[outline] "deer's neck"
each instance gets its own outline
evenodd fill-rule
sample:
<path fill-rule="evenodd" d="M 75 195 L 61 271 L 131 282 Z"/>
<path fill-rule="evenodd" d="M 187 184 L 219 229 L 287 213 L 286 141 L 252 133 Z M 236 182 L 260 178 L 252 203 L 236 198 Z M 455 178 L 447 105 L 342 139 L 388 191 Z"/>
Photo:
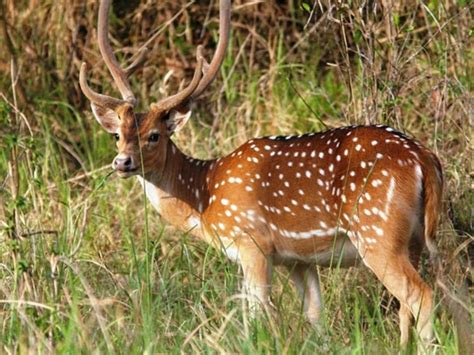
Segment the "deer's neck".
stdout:
<path fill-rule="evenodd" d="M 166 221 L 183 230 L 194 230 L 195 234 L 199 234 L 201 213 L 205 210 L 209 202 L 209 193 L 208 184 L 210 180 L 210 175 L 215 162 L 212 160 L 200 160 L 189 157 L 184 154 L 170 141 L 168 146 L 165 167 L 164 171 L 160 174 L 147 174 L 145 178 L 139 177 L 144 187 L 145 192 L 152 205 Z"/>

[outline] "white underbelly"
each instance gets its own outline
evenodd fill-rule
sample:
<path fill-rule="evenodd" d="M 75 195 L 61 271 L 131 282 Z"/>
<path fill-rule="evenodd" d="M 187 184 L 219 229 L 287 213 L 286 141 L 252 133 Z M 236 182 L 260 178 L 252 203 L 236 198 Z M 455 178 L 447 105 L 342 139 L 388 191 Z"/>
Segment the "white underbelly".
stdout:
<path fill-rule="evenodd" d="M 299 262 L 310 264 L 314 264 L 326 267 L 348 267 L 357 265 L 362 261 L 357 250 L 348 238 L 339 238 L 331 248 L 325 250 L 312 253 L 306 253 L 303 255 L 290 250 L 278 250 L 276 254 L 274 255 L 273 260 L 275 264 L 289 264 Z"/>

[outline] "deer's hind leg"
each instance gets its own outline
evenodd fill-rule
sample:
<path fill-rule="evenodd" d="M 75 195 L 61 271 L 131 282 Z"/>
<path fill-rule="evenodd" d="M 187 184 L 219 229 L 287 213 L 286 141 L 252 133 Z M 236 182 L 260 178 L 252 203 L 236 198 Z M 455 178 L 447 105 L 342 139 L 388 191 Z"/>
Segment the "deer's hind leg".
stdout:
<path fill-rule="evenodd" d="M 402 347 L 406 347 L 408 343 L 410 336 L 410 329 L 412 325 L 413 321 L 413 316 L 409 307 L 405 303 L 400 303 L 400 307 L 399 311 L 400 343 Z M 410 261 L 415 269 L 417 270 L 422 250 L 424 246 L 423 237 L 423 232 L 420 228 L 412 234 L 409 250 Z"/>
<path fill-rule="evenodd" d="M 400 318 L 401 342 L 407 342 L 409 335 L 409 329 L 413 315 L 416 320 L 417 333 L 424 343 L 429 343 L 433 340 L 432 319 L 432 311 L 433 305 L 431 288 L 423 281 L 410 260 L 409 249 L 410 239 L 412 228 L 403 228 L 411 225 L 409 217 L 397 219 L 398 225 L 378 221 L 374 226 L 374 220 L 361 217 L 359 226 L 370 226 L 370 228 L 357 228 L 351 239 L 356 246 L 364 262 L 374 273 L 392 295 L 398 299 L 401 305 Z"/>

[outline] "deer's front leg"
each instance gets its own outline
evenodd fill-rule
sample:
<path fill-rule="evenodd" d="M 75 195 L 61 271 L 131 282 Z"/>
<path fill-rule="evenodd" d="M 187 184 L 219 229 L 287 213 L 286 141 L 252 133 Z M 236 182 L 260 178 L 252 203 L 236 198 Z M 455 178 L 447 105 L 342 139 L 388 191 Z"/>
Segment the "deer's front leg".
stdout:
<path fill-rule="evenodd" d="M 311 323 L 317 325 L 320 319 L 323 305 L 320 288 L 318 273 L 314 265 L 298 264 L 288 267 L 290 271 L 290 276 L 302 298 L 306 316 Z"/>
<path fill-rule="evenodd" d="M 240 249 L 240 261 L 243 271 L 244 276 L 243 291 L 247 296 L 250 312 L 253 316 L 259 308 L 267 309 L 270 305 L 271 275 L 272 277 L 272 263 L 270 258 L 263 254 L 261 250 L 255 246 L 251 248 Z"/>

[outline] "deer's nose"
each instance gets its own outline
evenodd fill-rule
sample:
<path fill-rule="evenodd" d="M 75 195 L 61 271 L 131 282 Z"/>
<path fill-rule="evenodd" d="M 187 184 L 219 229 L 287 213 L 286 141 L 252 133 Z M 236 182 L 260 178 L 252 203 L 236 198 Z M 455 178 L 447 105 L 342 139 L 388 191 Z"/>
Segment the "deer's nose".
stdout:
<path fill-rule="evenodd" d="M 133 164 L 131 156 L 127 156 L 119 155 L 114 159 L 113 164 L 113 166 L 115 170 L 123 172 L 127 172 L 133 170 Z"/>

